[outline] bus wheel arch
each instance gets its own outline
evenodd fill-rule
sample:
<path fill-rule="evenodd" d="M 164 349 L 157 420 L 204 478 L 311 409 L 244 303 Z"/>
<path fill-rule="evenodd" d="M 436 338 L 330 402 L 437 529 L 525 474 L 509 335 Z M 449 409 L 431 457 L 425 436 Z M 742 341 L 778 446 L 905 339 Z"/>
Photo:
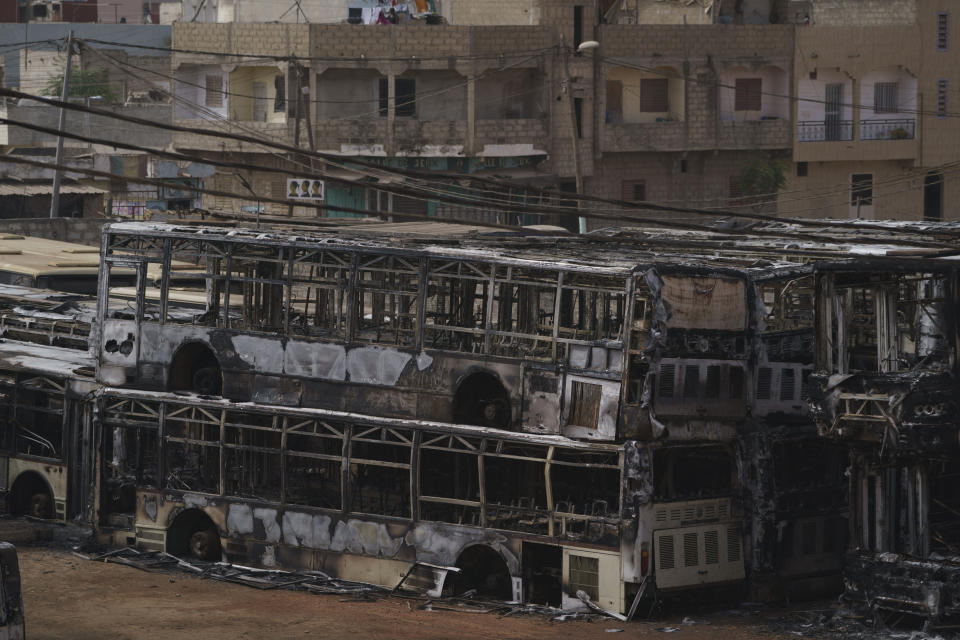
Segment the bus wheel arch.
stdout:
<path fill-rule="evenodd" d="M 214 352 L 207 343 L 196 341 L 188 341 L 181 345 L 174 354 L 169 368 L 167 389 L 171 391 L 182 390 L 194 391 L 204 395 L 220 395 L 222 388 L 222 369 Z"/>
<path fill-rule="evenodd" d="M 214 522 L 203 510 L 196 508 L 187 508 L 173 515 L 167 531 L 166 542 L 166 552 L 179 557 L 190 557 L 202 560 L 221 560 L 221 544 L 218 530 Z"/>
<path fill-rule="evenodd" d="M 509 429 L 512 422 L 512 407 L 509 394 L 500 377 L 495 373 L 487 369 L 473 370 L 458 382 L 453 401 L 453 416 L 454 422 L 504 429 Z"/>
<path fill-rule="evenodd" d="M 24 471 L 17 476 L 10 488 L 8 510 L 13 515 L 27 515 L 39 518 L 48 519 L 53 517 L 54 509 L 54 498 L 52 488 L 44 477 L 35 471 Z"/>
<path fill-rule="evenodd" d="M 461 570 L 454 580 L 454 593 L 460 594 L 470 590 L 476 590 L 478 596 L 507 601 L 513 600 L 513 584 L 510 564 L 504 554 L 489 544 L 478 543 L 463 547 L 454 565 Z"/>

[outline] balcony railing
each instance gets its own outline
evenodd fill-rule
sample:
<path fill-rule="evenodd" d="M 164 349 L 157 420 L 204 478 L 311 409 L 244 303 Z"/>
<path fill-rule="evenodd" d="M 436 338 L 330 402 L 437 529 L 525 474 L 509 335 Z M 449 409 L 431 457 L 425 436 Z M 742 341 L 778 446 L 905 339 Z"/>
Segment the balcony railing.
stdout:
<path fill-rule="evenodd" d="M 802 121 L 797 123 L 798 129 L 798 142 L 837 141 L 849 141 L 853 139 L 853 121 Z"/>
<path fill-rule="evenodd" d="M 861 122 L 861 140 L 912 140 L 915 136 L 915 125 L 916 123 L 914 119 L 886 119 L 882 120 L 866 120 Z"/>

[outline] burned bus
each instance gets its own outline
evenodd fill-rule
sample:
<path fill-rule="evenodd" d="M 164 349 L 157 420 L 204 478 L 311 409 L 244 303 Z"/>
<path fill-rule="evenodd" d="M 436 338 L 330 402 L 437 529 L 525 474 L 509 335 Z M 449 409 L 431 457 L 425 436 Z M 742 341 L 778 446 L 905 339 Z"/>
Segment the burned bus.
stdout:
<path fill-rule="evenodd" d="M 89 488 L 93 486 L 94 463 L 91 454 L 92 406 L 85 400 L 96 388 L 93 363 L 86 351 L 5 340 L 0 342 L 0 487 L 8 513 L 58 520 L 87 515 Z"/>
<path fill-rule="evenodd" d="M 343 578 L 394 587 L 412 567 L 455 594 L 473 588 L 485 596 L 565 607 L 580 606 L 579 590 L 604 609 L 626 613 L 646 582 L 666 591 L 695 585 L 736 583 L 744 578 L 741 517 L 732 498 L 737 480 L 732 446 L 719 443 L 693 445 L 587 442 L 556 435 L 521 433 L 487 427 L 368 416 L 327 410 L 234 402 L 190 394 L 103 388 L 96 397 L 97 434 L 100 441 L 97 527 L 101 540 L 209 560 L 319 570 Z"/>
<path fill-rule="evenodd" d="M 955 482 L 960 475 L 960 458 L 957 351 L 960 341 L 956 314 L 960 300 L 960 278 L 954 259 L 870 257 L 855 261 L 823 261 L 816 266 L 816 299 L 818 343 L 815 351 L 818 373 L 813 379 L 812 412 L 824 436 L 850 449 L 849 495 L 851 507 L 850 550 L 844 573 L 847 596 L 869 607 L 891 621 L 909 619 L 932 628 L 945 624 L 952 630 L 960 619 L 960 567 L 960 501 Z"/>
<path fill-rule="evenodd" d="M 389 233 L 340 229 L 337 233 L 282 233 L 129 222 L 105 226 L 95 353 L 99 382 L 116 391 L 171 402 L 166 393 L 193 393 L 188 404 L 202 405 L 218 396 L 244 404 L 244 412 L 321 411 L 408 426 L 401 460 L 378 460 L 410 478 L 374 484 L 409 487 L 419 473 L 451 474 L 437 457 L 429 467 L 419 463 L 418 424 L 432 433 L 487 429 L 471 455 L 487 460 L 501 453 L 528 470 L 477 478 L 472 493 L 414 498 L 403 512 L 371 514 L 401 518 L 404 528 L 439 517 L 457 540 L 511 530 L 497 514 L 509 505 L 535 563 L 511 565 L 511 580 L 544 565 L 557 575 L 568 525 L 596 517 L 611 519 L 617 526 L 605 539 L 589 534 L 590 544 L 603 544 L 610 563 L 603 576 L 615 576 L 617 599 L 606 601 L 621 609 L 644 582 L 662 591 L 743 582 L 745 571 L 737 439 L 751 400 L 755 289 L 749 279 L 752 259 L 662 256 L 599 238 L 501 235 L 480 237 L 474 231 L 436 236 L 407 233 L 404 225 L 391 225 Z M 207 425 L 175 446 L 209 452 L 216 448 L 219 461 L 201 490 L 195 482 L 170 485 L 169 471 L 152 471 L 156 503 L 226 504 L 245 497 L 228 491 L 230 469 L 254 469 L 228 460 L 230 436 Z M 612 446 L 606 465 L 613 484 L 549 498 L 544 487 L 546 467 L 564 471 L 577 466 L 552 463 L 567 451 Z M 157 545 L 183 552 L 182 535 L 163 534 L 172 524 L 170 513 L 149 525 L 144 513 L 120 510 L 101 522 L 140 544 L 154 536 Z M 186 314 L 169 303 L 170 261 L 192 263 L 207 305 Z M 160 265 L 160 295 L 119 302 L 109 295 L 113 271 L 138 273 L 138 291 L 147 289 L 147 274 Z M 251 544 L 245 559 L 263 564 L 278 554 L 291 561 L 291 551 L 265 551 L 262 538 L 231 543 L 226 519 L 207 512 L 225 552 L 230 544 Z M 354 455 L 343 427 L 333 448 L 318 453 L 333 457 L 343 475 L 359 460 L 376 460 L 362 450 Z M 320 506 L 343 518 L 369 513 L 350 503 L 351 477 L 341 478 L 336 503 Z M 429 497 L 444 497 L 462 502 L 456 521 Z M 457 467 L 474 468 L 465 453 L 449 452 Z M 255 436 L 283 439 L 282 429 L 250 430 Z M 285 512 L 287 493 L 271 495 L 276 513 Z M 414 541 L 403 558 L 408 562 L 419 547 Z M 507 487 L 486 486 L 484 482 L 503 482 Z"/>

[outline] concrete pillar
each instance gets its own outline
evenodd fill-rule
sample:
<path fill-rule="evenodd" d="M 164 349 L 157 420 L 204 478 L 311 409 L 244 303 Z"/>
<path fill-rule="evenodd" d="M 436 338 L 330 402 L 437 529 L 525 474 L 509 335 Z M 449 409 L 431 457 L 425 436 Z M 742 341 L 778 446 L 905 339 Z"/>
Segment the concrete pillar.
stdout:
<path fill-rule="evenodd" d="M 394 132 L 395 114 L 396 99 L 395 86 L 396 73 L 391 70 L 387 75 L 388 98 L 387 117 L 387 135 L 385 143 L 387 156 L 391 156 L 395 154 L 395 136 Z"/>
<path fill-rule="evenodd" d="M 465 156 L 472 157 L 476 154 L 475 142 L 476 130 L 476 111 L 477 107 L 476 100 L 476 76 L 472 74 L 468 77 L 467 86 L 467 116 L 466 135 L 464 153 Z"/>

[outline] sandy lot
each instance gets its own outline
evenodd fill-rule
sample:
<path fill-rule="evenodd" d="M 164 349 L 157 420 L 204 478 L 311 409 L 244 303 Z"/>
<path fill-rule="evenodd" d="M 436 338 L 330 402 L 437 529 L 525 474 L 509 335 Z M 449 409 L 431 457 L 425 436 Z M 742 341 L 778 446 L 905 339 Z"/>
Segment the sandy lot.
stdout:
<path fill-rule="evenodd" d="M 596 638 L 661 638 L 665 640 L 708 639 L 738 640 L 796 637 L 784 631 L 776 631 L 759 617 L 737 617 L 724 613 L 697 613 L 697 620 L 710 620 L 710 625 L 683 625 L 680 617 L 670 617 L 654 622 L 622 623 L 614 620 L 550 622 L 537 617 L 419 610 L 420 602 L 391 597 L 368 602 L 344 602 L 351 599 L 341 595 L 323 595 L 277 590 L 263 591 L 244 586 L 204 579 L 178 572 L 152 573 L 114 564 L 84 560 L 62 549 L 23 546 L 19 547 L 28 636 L 31 640 L 70 638 L 75 640 L 113 638 L 133 640 L 181 639 L 294 638 L 348 638 L 417 639 L 461 638 L 506 639 L 514 638 L 547 639 L 567 637 L 585 640 Z M 677 627 L 677 632 L 664 633 L 664 627 Z"/>

